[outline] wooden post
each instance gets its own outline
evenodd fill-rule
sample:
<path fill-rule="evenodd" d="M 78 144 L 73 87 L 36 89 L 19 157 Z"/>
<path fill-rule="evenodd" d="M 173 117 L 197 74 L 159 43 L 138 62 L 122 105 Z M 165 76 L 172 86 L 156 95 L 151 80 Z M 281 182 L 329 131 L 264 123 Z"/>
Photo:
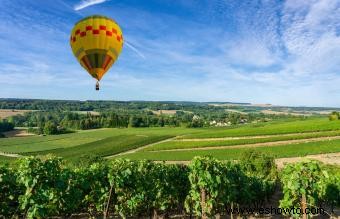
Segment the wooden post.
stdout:
<path fill-rule="evenodd" d="M 201 207 L 202 219 L 207 219 L 206 211 L 205 207 L 206 209 L 206 192 L 204 188 L 201 188 Z"/>
<path fill-rule="evenodd" d="M 111 200 L 112 193 L 113 189 L 113 181 L 109 191 L 109 195 L 106 205 L 103 216 L 103 219 L 105 219 L 109 218 L 109 208 Z"/>
<path fill-rule="evenodd" d="M 307 216 L 306 212 L 307 204 L 306 195 L 304 194 L 302 194 L 301 202 L 302 214 L 303 214 L 302 217 L 303 219 L 307 219 Z"/>
<path fill-rule="evenodd" d="M 155 208 L 153 211 L 153 219 L 157 219 L 158 217 L 157 210 Z"/>
<path fill-rule="evenodd" d="M 231 202 L 231 211 L 230 215 L 231 219 L 233 219 L 233 202 Z"/>

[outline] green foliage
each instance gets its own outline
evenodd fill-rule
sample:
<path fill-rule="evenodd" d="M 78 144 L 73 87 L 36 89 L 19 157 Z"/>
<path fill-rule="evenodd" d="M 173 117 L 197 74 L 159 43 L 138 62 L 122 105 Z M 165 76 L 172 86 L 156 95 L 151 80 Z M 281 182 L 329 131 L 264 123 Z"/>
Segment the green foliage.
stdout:
<path fill-rule="evenodd" d="M 204 120 L 198 116 L 193 116 L 192 120 L 187 123 L 187 127 L 190 128 L 196 128 L 203 127 L 204 123 Z"/>
<path fill-rule="evenodd" d="M 107 166 L 103 163 L 95 163 L 82 168 L 69 169 L 62 165 L 62 160 L 59 158 L 48 157 L 44 158 L 31 157 L 23 158 L 18 161 L 17 174 L 16 180 L 12 178 L 4 182 L 7 187 L 11 187 L 10 197 L 6 192 L 8 189 L 1 187 L 3 194 L 11 198 L 12 202 L 8 201 L 14 206 L 17 200 L 19 204 L 19 211 L 9 210 L 5 208 L 1 215 L 11 215 L 22 212 L 28 218 L 43 218 L 60 215 L 68 215 L 79 212 L 88 212 L 92 214 L 96 214 L 103 209 L 107 195 L 109 184 L 107 178 Z M 17 193 L 18 188 L 21 189 Z"/>
<path fill-rule="evenodd" d="M 172 209 L 175 209 L 183 203 L 186 195 L 188 184 L 186 168 L 175 165 L 158 164 L 147 161 L 132 161 L 119 159 L 113 161 L 110 165 L 109 180 L 113 189 L 113 197 L 110 202 L 116 207 L 112 210 L 124 218 L 130 216 L 147 214 L 148 216 L 153 212 L 154 214 L 165 213 Z"/>
<path fill-rule="evenodd" d="M 333 111 L 329 116 L 329 120 L 332 121 L 339 120 L 340 115 L 339 112 Z"/>
<path fill-rule="evenodd" d="M 58 134 L 58 130 L 57 125 L 53 122 L 50 121 L 46 122 L 44 126 L 43 131 L 45 134 L 50 135 Z"/>
<path fill-rule="evenodd" d="M 9 131 L 14 129 L 14 124 L 10 122 L 9 121 L 4 119 L 2 121 L 0 118 L 0 132 L 4 132 Z"/>
<path fill-rule="evenodd" d="M 16 126 L 37 127 L 44 128 L 46 122 L 50 121 L 55 123 L 60 127 L 67 129 L 79 129 L 83 130 L 100 128 L 145 127 L 162 127 L 167 126 L 174 127 L 178 127 L 183 125 L 194 128 L 206 126 L 213 125 L 219 123 L 225 123 L 234 125 L 255 122 L 263 122 L 270 120 L 297 118 L 297 116 L 287 115 L 274 115 L 261 113 L 265 108 L 252 107 L 246 106 L 215 105 L 208 103 L 180 102 L 157 102 L 131 101 L 127 102 L 107 101 L 64 101 L 42 100 L 22 100 L 2 99 L 0 102 L 0 109 L 16 109 L 35 110 L 21 115 L 13 116 L 12 119 Z M 163 110 L 172 110 L 172 112 L 162 114 Z M 276 110 L 280 110 L 276 106 Z"/>
<path fill-rule="evenodd" d="M 185 206 L 187 212 L 200 217 L 211 217 L 218 213 L 223 213 L 226 208 L 236 208 L 242 206 L 263 206 L 264 202 L 273 195 L 273 178 L 271 161 L 263 155 L 252 152 L 248 152 L 240 163 L 221 162 L 211 157 L 196 157 L 188 167 L 180 165 L 170 165 L 143 160 L 137 161 L 118 159 L 107 162 L 93 157 L 93 162 L 81 163 L 79 167 L 66 166 L 60 158 L 50 157 L 32 157 L 22 158 L 11 166 L 0 166 L 0 217 L 11 218 L 34 218 L 69 217 L 73 214 L 82 213 L 88 213 L 94 218 L 101 218 L 108 205 L 108 210 L 111 216 L 130 217 L 144 217 L 161 215 L 168 218 L 175 212 L 182 212 Z M 281 207 L 299 207 L 299 203 L 301 194 L 306 194 L 308 203 L 317 204 L 322 203 L 332 206 L 339 206 L 339 169 L 321 165 L 315 161 L 286 166 L 281 175 L 284 192 L 284 198 L 281 202 Z M 262 164 L 258 164 L 259 158 L 265 158 Z M 260 171 L 260 166 L 266 170 Z M 270 176 L 264 176 L 267 172 Z"/>
<path fill-rule="evenodd" d="M 248 196 L 244 195 L 248 201 L 255 203 L 262 204 L 271 197 L 274 192 L 276 188 L 277 179 L 278 171 L 273 157 L 269 156 L 264 153 L 258 151 L 250 150 L 243 153 L 240 159 L 240 165 L 242 170 L 249 178 L 250 183 L 250 187 L 248 191 Z"/>
<path fill-rule="evenodd" d="M 59 206 L 55 204 L 58 203 L 61 198 L 61 194 L 65 189 L 63 181 L 62 183 L 61 163 L 61 159 L 50 159 L 42 160 L 38 158 L 28 157 L 19 160 L 18 165 L 18 173 L 17 182 L 25 187 L 25 192 L 19 198 L 20 209 L 23 210 L 28 218 L 42 218 L 46 217 L 50 215 L 55 215 L 59 213 Z"/>
<path fill-rule="evenodd" d="M 192 211 L 196 214 L 203 217 L 210 216 L 214 215 L 222 198 L 223 181 L 224 181 L 223 177 L 225 177 L 223 173 L 222 163 L 211 157 L 195 157 L 189 166 L 189 177 L 190 185 L 189 195 L 186 201 L 186 207 L 187 211 Z"/>
<path fill-rule="evenodd" d="M 77 199 L 80 206 L 82 206 L 83 211 L 88 212 L 93 215 L 95 215 L 103 211 L 105 207 L 106 202 L 108 195 L 109 188 L 108 173 L 108 168 L 106 164 L 102 162 L 100 163 L 94 163 L 88 166 L 81 167 L 74 170 L 76 178 L 73 187 L 77 192 L 76 193 L 80 199 Z"/>
<path fill-rule="evenodd" d="M 331 208 L 331 212 L 334 213 L 334 207 L 340 207 L 340 167 L 338 166 L 322 166 L 323 171 L 327 170 L 324 172 L 325 176 L 323 179 L 322 186 L 320 193 L 321 198 L 325 204 L 329 205 Z"/>
<path fill-rule="evenodd" d="M 283 192 L 284 196 L 280 203 L 280 208 L 298 208 L 303 206 L 302 200 L 303 196 L 306 198 L 307 206 L 317 206 L 321 201 L 322 197 L 319 191 L 323 191 L 325 186 L 325 180 L 328 176 L 327 172 L 322 170 L 320 163 L 316 161 L 304 161 L 294 164 L 290 164 L 286 166 L 283 170 L 281 174 L 281 179 L 283 186 Z M 293 217 L 298 217 L 299 215 L 297 214 Z"/>
<path fill-rule="evenodd" d="M 19 204 L 18 201 L 19 196 L 21 193 L 22 189 L 16 182 L 17 176 L 17 172 L 8 166 L 2 166 L 0 163 L 0 216 L 2 215 L 6 217 L 8 217 L 14 214 L 15 214 L 16 210 L 17 209 Z"/>
<path fill-rule="evenodd" d="M 227 163 L 222 162 L 210 157 L 195 157 L 189 166 L 189 178 L 191 187 L 186 202 L 186 208 L 188 212 L 192 211 L 197 215 L 204 217 L 210 217 L 218 213 L 223 212 L 225 208 L 232 208 L 243 205 L 252 206 L 263 206 L 264 202 L 274 193 L 276 178 L 272 179 L 257 172 L 257 169 L 248 168 L 258 161 L 258 157 L 252 156 L 247 156 L 247 162 L 251 162 L 247 165 L 245 159 L 242 163 L 243 167 L 237 164 Z M 266 167 L 267 171 L 272 172 L 274 167 L 269 165 L 268 162 L 263 162 L 268 165 Z"/>
<path fill-rule="evenodd" d="M 258 151 L 252 150 L 250 150 L 243 153 L 240 159 L 240 164 L 242 168 L 248 175 L 260 177 L 262 179 L 276 180 L 277 178 L 277 169 L 274 158 Z"/>

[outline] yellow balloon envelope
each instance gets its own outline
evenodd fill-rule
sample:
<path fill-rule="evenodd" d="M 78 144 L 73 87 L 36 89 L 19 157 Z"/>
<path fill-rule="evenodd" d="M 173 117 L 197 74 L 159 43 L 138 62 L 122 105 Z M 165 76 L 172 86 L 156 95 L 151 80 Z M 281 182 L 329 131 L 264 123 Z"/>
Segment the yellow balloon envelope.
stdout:
<path fill-rule="evenodd" d="M 83 68 L 85 68 L 92 77 L 100 81 L 104 75 L 116 61 L 122 49 L 124 40 L 121 29 L 117 23 L 113 19 L 99 15 L 94 15 L 85 18 L 77 22 L 71 32 L 70 43 L 73 53 Z M 96 89 L 99 90 L 99 85 L 97 81 Z"/>

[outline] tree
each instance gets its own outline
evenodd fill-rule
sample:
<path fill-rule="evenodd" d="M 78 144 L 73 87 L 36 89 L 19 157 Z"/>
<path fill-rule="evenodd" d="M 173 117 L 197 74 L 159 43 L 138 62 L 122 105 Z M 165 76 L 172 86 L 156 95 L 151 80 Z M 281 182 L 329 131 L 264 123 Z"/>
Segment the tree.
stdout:
<path fill-rule="evenodd" d="M 9 131 L 14 129 L 14 124 L 9 122 L 8 121 L 4 119 L 5 120 L 0 120 L 0 132 L 4 132 Z"/>
<path fill-rule="evenodd" d="M 45 123 L 43 131 L 44 131 L 44 134 L 51 135 L 53 135 L 58 134 L 58 130 L 57 125 L 53 122 L 49 121 Z"/>
<path fill-rule="evenodd" d="M 329 119 L 330 121 L 339 120 L 340 115 L 339 114 L 338 112 L 334 111 L 329 115 Z"/>
<path fill-rule="evenodd" d="M 158 121 L 158 125 L 161 127 L 164 127 L 165 123 L 163 116 L 162 115 Z"/>

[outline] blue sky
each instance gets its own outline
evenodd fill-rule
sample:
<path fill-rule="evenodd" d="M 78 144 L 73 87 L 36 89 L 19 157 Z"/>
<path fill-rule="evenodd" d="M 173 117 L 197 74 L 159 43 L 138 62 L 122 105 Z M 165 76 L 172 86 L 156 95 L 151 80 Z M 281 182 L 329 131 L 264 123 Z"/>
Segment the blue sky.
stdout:
<path fill-rule="evenodd" d="M 227 101 L 261 103 L 270 103 L 278 105 L 307 106 L 340 106 L 340 0 L 311 0 L 307 1 L 251 0 L 247 1 L 231 0 L 69 0 L 0 0 L 0 75 L 0 97 L 36 98 L 94 100 L 100 99 L 113 100 L 177 100 L 200 101 Z M 93 14 L 101 14 L 114 18 L 122 27 L 124 38 L 133 48 L 125 44 L 121 55 L 116 63 L 102 80 L 100 93 L 94 90 L 95 81 L 82 69 L 73 56 L 68 42 L 70 32 L 75 22 L 81 18 Z"/>

